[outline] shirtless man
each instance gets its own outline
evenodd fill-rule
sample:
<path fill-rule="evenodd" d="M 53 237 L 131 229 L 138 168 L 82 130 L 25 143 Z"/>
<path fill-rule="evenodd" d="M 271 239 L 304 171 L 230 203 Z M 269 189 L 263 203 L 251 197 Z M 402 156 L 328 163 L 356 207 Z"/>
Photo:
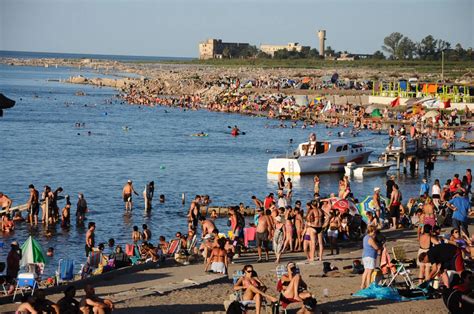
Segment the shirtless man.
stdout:
<path fill-rule="evenodd" d="M 269 216 L 263 214 L 263 209 L 260 208 L 258 211 L 259 214 L 258 223 L 256 230 L 256 238 L 258 254 L 258 258 L 257 262 L 260 263 L 262 262 L 262 245 L 265 250 L 266 258 L 267 263 L 269 259 L 268 243 L 269 243 L 272 228 L 271 230 L 271 225 L 268 220 Z"/>
<path fill-rule="evenodd" d="M 202 240 L 208 234 L 212 234 L 215 229 L 216 231 L 216 228 L 214 222 L 211 220 L 206 220 L 206 218 L 201 216 L 200 218 L 199 216 L 199 220 L 201 224 L 202 230 Z"/>
<path fill-rule="evenodd" d="M 128 211 L 132 211 L 133 202 L 132 201 L 132 193 L 133 193 L 138 196 L 139 194 L 134 190 L 131 179 L 130 181 L 129 179 L 123 188 L 122 194 L 123 200 L 125 203 L 125 210 Z"/>
<path fill-rule="evenodd" d="M 95 233 L 94 235 L 95 227 L 95 222 L 89 222 L 88 226 L 88 230 L 86 234 L 86 242 L 85 247 L 86 257 L 88 257 L 93 248 L 95 244 Z"/>
<path fill-rule="evenodd" d="M 253 196 L 250 198 L 254 201 L 255 205 L 256 211 L 260 208 L 263 208 L 264 206 L 264 205 L 263 201 L 262 201 L 255 196 Z"/>
<path fill-rule="evenodd" d="M 390 199 L 390 215 L 392 219 L 392 230 L 398 229 L 397 228 L 397 226 L 400 214 L 400 207 L 401 203 L 400 201 L 401 197 L 397 184 L 394 184 Z"/>
<path fill-rule="evenodd" d="M 11 207 L 12 201 L 9 197 L 1 192 L 0 193 L 0 209 L 7 210 L 7 213 Z"/>
<path fill-rule="evenodd" d="M 200 215 L 200 207 L 201 197 L 200 195 L 196 195 L 194 200 L 191 202 L 189 210 L 187 217 L 188 217 L 188 221 L 190 224 L 190 228 L 194 230 L 196 230 L 198 223 L 198 219 Z"/>
<path fill-rule="evenodd" d="M 285 168 L 281 168 L 281 170 L 278 176 L 278 190 L 282 190 L 283 192 L 285 185 L 285 177 L 284 172 L 285 174 Z"/>
<path fill-rule="evenodd" d="M 87 313 L 102 314 L 109 313 L 114 310 L 114 305 L 112 301 L 108 299 L 102 299 L 97 296 L 94 289 L 92 285 L 89 284 L 84 287 L 85 295 L 80 302 L 80 308 L 83 313 Z"/>
<path fill-rule="evenodd" d="M 30 223 L 33 224 L 33 219 L 35 224 L 39 223 L 38 222 L 39 206 L 40 208 L 39 201 L 39 194 L 38 190 L 36 190 L 33 184 L 29 184 L 29 191 L 30 195 L 27 204 L 29 211 L 29 215 Z"/>

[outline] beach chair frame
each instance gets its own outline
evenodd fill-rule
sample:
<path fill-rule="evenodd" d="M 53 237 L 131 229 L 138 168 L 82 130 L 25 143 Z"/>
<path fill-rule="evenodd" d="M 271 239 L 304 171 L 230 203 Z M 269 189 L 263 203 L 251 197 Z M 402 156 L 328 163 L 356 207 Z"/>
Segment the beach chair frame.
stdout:
<path fill-rule="evenodd" d="M 251 300 L 245 300 L 247 301 L 242 300 L 242 290 L 237 290 L 239 291 L 234 291 L 235 300 L 240 303 L 242 307 L 246 310 L 250 307 L 256 307 L 256 305 L 255 301 Z M 236 270 L 232 276 L 233 284 L 234 286 L 237 282 L 244 274 L 242 270 Z M 266 313 L 267 311 L 267 306 L 266 302 L 261 302 L 264 306 L 265 310 Z"/>
<path fill-rule="evenodd" d="M 19 273 L 17 277 L 17 284 L 16 284 L 12 301 L 14 302 L 17 294 L 18 289 L 21 293 L 23 297 L 24 296 L 24 292 L 31 290 L 31 295 L 33 295 L 35 290 L 38 286 L 34 273 Z"/>
<path fill-rule="evenodd" d="M 388 282 L 387 287 L 391 287 L 395 283 L 397 278 L 400 276 L 403 280 L 408 288 L 413 289 L 417 288 L 413 282 L 410 275 L 410 271 L 406 267 L 409 265 L 403 262 L 406 257 L 406 254 L 404 248 L 400 246 L 392 246 L 392 252 L 395 263 L 396 270 L 395 273 L 391 273 L 391 278 Z"/>
<path fill-rule="evenodd" d="M 72 259 L 68 259 L 60 258 L 58 262 L 58 267 L 56 273 L 56 284 L 58 285 L 62 283 L 70 282 L 74 280 L 74 262 Z M 72 274 L 72 278 L 70 279 L 65 279 L 61 278 L 61 265 L 66 261 L 72 261 L 73 269 Z"/>

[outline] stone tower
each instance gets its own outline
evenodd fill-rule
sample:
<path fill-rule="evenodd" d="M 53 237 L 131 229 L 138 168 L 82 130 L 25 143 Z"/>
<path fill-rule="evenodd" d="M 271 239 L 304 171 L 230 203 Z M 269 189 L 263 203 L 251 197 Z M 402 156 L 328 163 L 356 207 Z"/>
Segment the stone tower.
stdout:
<path fill-rule="evenodd" d="M 326 34 L 326 30 L 320 30 L 318 31 L 319 43 L 319 55 L 324 57 L 325 53 L 325 46 Z"/>

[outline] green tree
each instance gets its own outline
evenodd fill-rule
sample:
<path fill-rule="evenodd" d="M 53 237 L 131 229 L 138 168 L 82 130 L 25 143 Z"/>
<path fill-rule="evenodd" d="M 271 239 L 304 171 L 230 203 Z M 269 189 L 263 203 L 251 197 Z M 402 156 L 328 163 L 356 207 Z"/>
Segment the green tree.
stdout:
<path fill-rule="evenodd" d="M 374 59 L 379 60 L 383 60 L 385 59 L 385 55 L 379 50 L 378 50 L 374 52 L 371 58 Z"/>
<path fill-rule="evenodd" d="M 433 60 L 435 56 L 437 44 L 438 44 L 438 41 L 434 39 L 432 35 L 427 36 L 421 40 L 421 42 L 417 44 L 416 52 L 419 58 L 425 60 Z"/>
<path fill-rule="evenodd" d="M 288 59 L 289 57 L 289 51 L 286 49 L 283 49 L 275 51 L 273 58 L 278 59 Z"/>
<path fill-rule="evenodd" d="M 229 48 L 230 47 L 225 46 L 222 52 L 223 59 L 224 58 L 231 58 L 231 52 Z"/>
<path fill-rule="evenodd" d="M 325 50 L 325 54 L 332 56 L 334 56 L 336 53 L 334 49 L 333 50 L 331 46 L 328 46 Z"/>
<path fill-rule="evenodd" d="M 382 50 L 387 51 L 385 52 L 389 53 L 391 58 L 397 58 L 399 54 L 399 46 L 404 36 L 400 33 L 399 32 L 395 32 L 393 33 L 392 33 L 388 36 L 384 38 L 384 45 L 382 46 Z"/>
<path fill-rule="evenodd" d="M 399 59 L 413 59 L 414 53 L 415 55 L 416 46 L 414 42 L 410 39 L 407 37 L 403 37 L 401 41 L 399 43 L 396 52 L 396 58 Z"/>
<path fill-rule="evenodd" d="M 271 58 L 271 55 L 268 54 L 262 51 L 259 51 L 257 55 L 255 56 L 259 59 L 267 59 Z"/>

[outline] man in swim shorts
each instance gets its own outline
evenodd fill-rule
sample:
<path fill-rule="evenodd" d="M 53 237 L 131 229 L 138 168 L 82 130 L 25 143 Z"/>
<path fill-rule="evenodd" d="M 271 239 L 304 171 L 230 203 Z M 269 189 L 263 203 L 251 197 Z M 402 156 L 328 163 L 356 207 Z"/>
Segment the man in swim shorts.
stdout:
<path fill-rule="evenodd" d="M 138 196 L 138 193 L 134 190 L 131 179 L 130 181 L 129 179 L 123 188 L 122 194 L 123 200 L 125 203 L 125 210 L 128 211 L 132 211 L 132 205 L 133 207 L 132 198 L 132 193 L 133 193 Z"/>

